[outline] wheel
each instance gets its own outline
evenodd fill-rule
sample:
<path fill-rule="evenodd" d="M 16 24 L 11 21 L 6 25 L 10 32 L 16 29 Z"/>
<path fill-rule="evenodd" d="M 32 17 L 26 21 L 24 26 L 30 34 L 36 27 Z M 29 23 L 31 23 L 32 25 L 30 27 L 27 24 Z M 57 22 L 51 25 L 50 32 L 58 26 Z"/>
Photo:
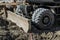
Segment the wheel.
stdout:
<path fill-rule="evenodd" d="M 54 23 L 54 16 L 53 12 L 48 9 L 43 8 L 39 8 L 35 11 L 34 12 L 32 16 L 32 22 L 34 22 L 37 26 L 38 24 L 37 28 L 42 29 L 40 28 L 45 29 L 52 27 L 52 26 Z"/>

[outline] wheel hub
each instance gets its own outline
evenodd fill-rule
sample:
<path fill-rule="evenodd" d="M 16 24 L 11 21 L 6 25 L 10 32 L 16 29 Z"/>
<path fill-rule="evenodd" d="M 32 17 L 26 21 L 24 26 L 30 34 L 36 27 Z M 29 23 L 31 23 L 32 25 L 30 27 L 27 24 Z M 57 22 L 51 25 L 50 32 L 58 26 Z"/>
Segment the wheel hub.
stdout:
<path fill-rule="evenodd" d="M 48 16 L 43 17 L 43 21 L 42 19 L 43 24 L 48 24 L 50 20 Z"/>

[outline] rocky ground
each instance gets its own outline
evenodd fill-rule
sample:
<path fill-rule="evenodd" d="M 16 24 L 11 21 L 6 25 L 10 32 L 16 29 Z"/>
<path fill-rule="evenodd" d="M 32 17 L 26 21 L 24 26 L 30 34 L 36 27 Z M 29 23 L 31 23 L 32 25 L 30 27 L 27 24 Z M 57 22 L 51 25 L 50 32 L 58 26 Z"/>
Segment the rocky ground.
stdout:
<path fill-rule="evenodd" d="M 0 19 L 0 40 L 60 40 L 60 27 L 54 27 L 48 30 L 49 29 L 45 30 L 37 30 L 32 24 L 32 28 L 30 32 L 29 33 L 25 33 L 22 28 L 20 28 L 14 23 L 10 21 L 2 19 L 1 17 Z"/>

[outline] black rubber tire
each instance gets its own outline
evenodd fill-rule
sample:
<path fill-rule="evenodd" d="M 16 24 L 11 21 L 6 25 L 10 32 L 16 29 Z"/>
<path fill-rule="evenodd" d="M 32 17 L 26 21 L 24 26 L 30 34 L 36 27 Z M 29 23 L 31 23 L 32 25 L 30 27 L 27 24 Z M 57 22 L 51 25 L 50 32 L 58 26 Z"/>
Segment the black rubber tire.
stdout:
<path fill-rule="evenodd" d="M 32 22 L 34 22 L 37 26 L 38 24 L 37 28 L 42 29 L 40 28 L 45 29 L 52 27 L 52 26 L 54 23 L 54 15 L 52 11 L 48 9 L 43 8 L 39 8 L 35 11 L 34 12 L 32 16 Z M 43 24 L 42 20 L 43 18 L 43 17 L 47 16 L 49 17 L 49 21 L 48 24 Z"/>

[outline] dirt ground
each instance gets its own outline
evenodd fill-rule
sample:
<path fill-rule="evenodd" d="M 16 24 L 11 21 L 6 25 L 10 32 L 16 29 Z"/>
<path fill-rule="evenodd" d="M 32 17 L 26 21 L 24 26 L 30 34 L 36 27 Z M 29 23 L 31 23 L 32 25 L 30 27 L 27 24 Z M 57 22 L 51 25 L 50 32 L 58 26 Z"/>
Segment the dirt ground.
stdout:
<path fill-rule="evenodd" d="M 14 23 L 10 21 L 2 19 L 1 17 L 0 19 L 0 40 L 60 40 L 60 27 L 54 27 L 48 30 L 49 29 L 45 30 L 37 30 L 33 24 L 32 27 L 29 33 L 25 33 L 22 28 L 20 28 Z"/>

